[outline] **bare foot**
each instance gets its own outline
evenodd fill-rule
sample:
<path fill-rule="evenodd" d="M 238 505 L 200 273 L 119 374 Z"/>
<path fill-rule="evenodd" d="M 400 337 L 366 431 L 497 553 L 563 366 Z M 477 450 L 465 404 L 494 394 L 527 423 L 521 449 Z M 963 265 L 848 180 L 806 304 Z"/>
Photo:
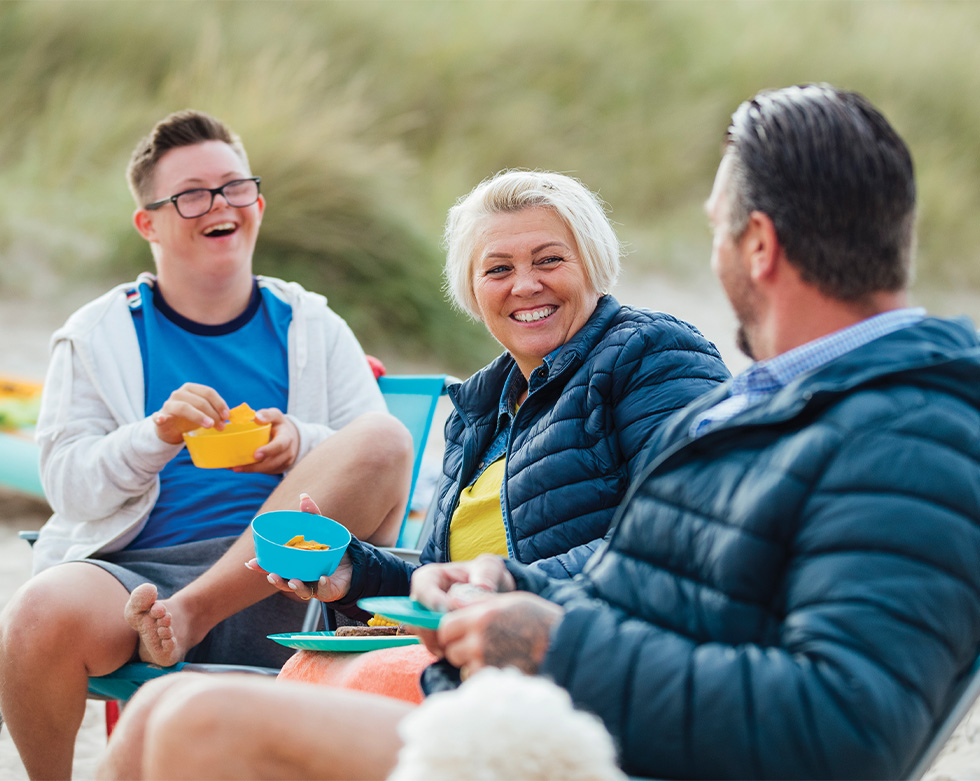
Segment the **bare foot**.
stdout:
<path fill-rule="evenodd" d="M 175 633 L 172 627 L 172 617 L 164 602 L 157 600 L 158 593 L 155 584 L 144 583 L 134 589 L 124 610 L 124 615 L 128 624 L 140 635 L 139 656 L 142 661 L 166 667 L 182 661 L 186 651 L 178 646 Z"/>

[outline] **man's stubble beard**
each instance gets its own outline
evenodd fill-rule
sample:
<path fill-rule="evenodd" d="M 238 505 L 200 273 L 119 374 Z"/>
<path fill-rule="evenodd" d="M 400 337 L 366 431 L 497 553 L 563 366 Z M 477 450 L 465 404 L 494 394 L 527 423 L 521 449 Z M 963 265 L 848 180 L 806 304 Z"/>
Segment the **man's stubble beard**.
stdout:
<path fill-rule="evenodd" d="M 757 360 L 753 350 L 751 342 L 746 326 L 740 322 L 736 332 L 736 347 L 753 362 Z"/>

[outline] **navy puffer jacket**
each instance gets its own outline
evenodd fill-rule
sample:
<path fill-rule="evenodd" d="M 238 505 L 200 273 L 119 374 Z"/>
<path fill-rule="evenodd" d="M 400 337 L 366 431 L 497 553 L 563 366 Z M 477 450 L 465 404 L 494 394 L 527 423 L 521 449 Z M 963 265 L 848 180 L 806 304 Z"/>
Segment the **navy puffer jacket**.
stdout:
<path fill-rule="evenodd" d="M 578 705 L 598 714 L 618 741 L 627 772 L 660 778 L 903 778 L 980 649 L 980 350 L 975 329 L 968 322 L 928 319 L 865 345 L 796 380 L 770 398 L 693 440 L 687 434 L 692 419 L 726 395 L 724 388 L 707 395 L 664 427 L 663 449 L 630 490 L 606 547 L 574 582 L 546 580 L 512 565 L 519 585 L 564 604 L 567 614 L 556 629 L 541 671 L 569 690 Z"/>
<path fill-rule="evenodd" d="M 609 295 L 602 297 L 590 318 L 553 359 L 550 374 L 544 364 L 532 375 L 529 394 L 513 422 L 507 458 L 504 494 L 509 546 L 518 562 L 530 563 L 551 576 L 568 578 L 579 572 L 605 535 L 618 505 L 645 459 L 651 439 L 669 415 L 730 377 L 715 347 L 690 325 L 667 314 L 625 307 Z M 501 391 L 515 361 L 507 353 L 449 392 L 456 409 L 447 421 L 444 468 L 434 529 L 422 553 L 422 563 L 448 560 L 449 522 L 461 492 L 495 433 Z M 346 611 L 358 597 L 380 594 L 406 594 L 411 566 L 364 543 L 349 548 L 355 569 L 349 597 L 336 605 Z"/>

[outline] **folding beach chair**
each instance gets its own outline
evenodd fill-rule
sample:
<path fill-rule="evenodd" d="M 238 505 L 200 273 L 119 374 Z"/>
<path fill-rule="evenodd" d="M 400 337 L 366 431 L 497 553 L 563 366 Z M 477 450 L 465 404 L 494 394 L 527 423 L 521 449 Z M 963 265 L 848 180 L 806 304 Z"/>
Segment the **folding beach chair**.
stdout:
<path fill-rule="evenodd" d="M 390 412 L 404 424 L 412 435 L 414 454 L 412 478 L 408 504 L 396 547 L 389 550 L 409 560 L 416 560 L 425 522 L 410 517 L 410 510 L 422 464 L 423 456 L 439 398 L 444 395 L 448 386 L 459 380 L 445 375 L 398 375 L 378 377 L 379 386 Z M 128 700 L 144 682 L 180 670 L 214 673 L 240 672 L 276 676 L 279 669 L 231 665 L 181 663 L 167 668 L 141 663 L 124 665 L 109 675 L 89 678 L 89 698 L 106 700 L 106 717 L 107 733 L 111 733 L 119 714 L 120 704 Z M 304 625 L 304 631 L 310 631 L 306 626 L 315 626 L 320 614 L 317 607 L 325 603 L 311 602 Z M 20 536 L 32 544 L 37 538 L 37 532 L 20 532 Z"/>
<path fill-rule="evenodd" d="M 445 394 L 449 385 L 459 382 L 456 378 L 443 375 L 399 375 L 395 376 L 382 376 L 378 378 L 379 387 L 385 399 L 389 412 L 400 420 L 408 429 L 412 436 L 415 453 L 408 505 L 395 550 L 414 551 L 420 546 L 423 521 L 410 518 L 411 503 L 416 489 L 423 458 L 423 453 L 431 427 L 439 398 Z"/>

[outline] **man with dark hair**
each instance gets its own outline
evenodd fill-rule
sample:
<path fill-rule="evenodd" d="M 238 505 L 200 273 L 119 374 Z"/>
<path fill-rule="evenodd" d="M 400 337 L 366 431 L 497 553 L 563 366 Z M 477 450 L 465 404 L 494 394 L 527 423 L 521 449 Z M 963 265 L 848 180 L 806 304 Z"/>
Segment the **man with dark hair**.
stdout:
<path fill-rule="evenodd" d="M 423 567 L 413 575 L 412 597 L 434 609 L 451 609 L 436 630 L 419 630 L 431 651 L 444 658 L 422 678 L 427 688 L 451 688 L 454 668 L 463 679 L 489 665 L 549 677 L 568 691 L 577 706 L 598 715 L 617 742 L 624 771 L 659 778 L 896 778 L 905 776 L 980 650 L 980 340 L 968 320 L 939 320 L 908 306 L 905 289 L 912 249 L 914 186 L 910 156 L 899 136 L 862 96 L 825 86 L 802 86 L 761 94 L 737 110 L 707 209 L 714 231 L 712 263 L 740 321 L 741 341 L 756 363 L 675 415 L 658 436 L 655 458 L 632 484 L 608 540 L 574 581 L 557 582 L 497 557 Z M 402 743 L 397 729 L 410 707 L 349 692 L 321 692 L 306 686 L 187 678 L 140 692 L 112 741 L 104 770 L 120 777 L 254 777 L 381 778 L 391 771 Z M 206 726 L 220 753 L 178 753 Z M 490 593 L 483 600 L 473 604 L 473 586 Z"/>
<path fill-rule="evenodd" d="M 878 291 L 897 292 L 907 288 L 913 255 L 916 193 L 912 160 L 908 149 L 884 117 L 863 96 L 850 92 L 834 92 L 827 87 L 812 86 L 763 94 L 745 103 L 734 113 L 727 137 L 731 167 L 728 195 L 732 236 L 740 236 L 747 226 L 752 211 L 762 211 L 772 220 L 778 239 L 804 281 L 833 298 L 853 302 Z M 819 100 L 820 90 L 827 90 L 826 100 Z"/>
<path fill-rule="evenodd" d="M 31 778 L 70 778 L 75 737 L 84 713 L 88 676 L 105 675 L 136 658 L 166 666 L 185 660 L 280 667 L 291 652 L 264 636 L 300 628 L 306 604 L 277 595 L 273 586 L 242 566 L 254 555 L 248 523 L 258 511 L 295 509 L 302 490 L 360 538 L 393 545 L 404 513 L 411 471 L 412 441 L 404 427 L 388 413 L 364 354 L 346 323 L 327 307 L 325 299 L 293 283 L 253 275 L 251 261 L 266 203 L 239 138 L 222 122 L 199 111 L 182 111 L 165 118 L 136 146 L 128 174 L 136 205 L 133 224 L 151 248 L 156 272 L 117 287 L 77 311 L 55 335 L 37 428 L 42 482 L 54 514 L 41 530 L 34 551 L 35 575 L 15 594 L 0 616 L 0 710 Z M 227 469 L 199 469 L 191 462 L 181 435 L 199 427 L 222 429 L 232 407 L 243 403 L 257 410 L 255 419 L 271 425 L 271 440 L 254 452 L 255 463 Z"/>
<path fill-rule="evenodd" d="M 154 200 L 154 175 L 158 163 L 163 156 L 172 149 L 213 141 L 224 142 L 237 157 L 245 170 L 250 170 L 248 156 L 240 137 L 221 121 L 205 113 L 192 110 L 176 111 L 157 124 L 147 136 L 140 140 L 134 149 L 127 170 L 127 181 L 132 195 L 138 206 L 147 204 Z"/>

